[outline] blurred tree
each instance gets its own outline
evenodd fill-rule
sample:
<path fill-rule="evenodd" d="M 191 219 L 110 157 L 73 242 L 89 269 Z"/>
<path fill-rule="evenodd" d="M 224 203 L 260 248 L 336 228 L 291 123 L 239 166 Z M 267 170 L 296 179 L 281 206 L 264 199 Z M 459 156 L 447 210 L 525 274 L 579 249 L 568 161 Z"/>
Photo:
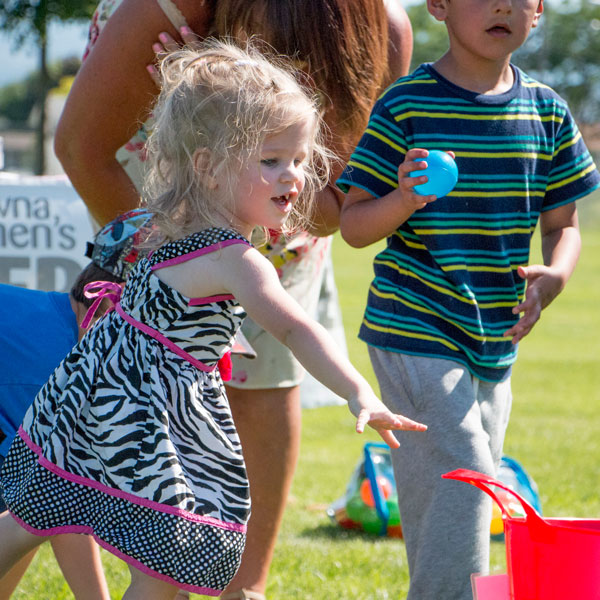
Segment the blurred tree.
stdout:
<path fill-rule="evenodd" d="M 545 2 L 544 11 L 539 27 L 533 30 L 527 42 L 513 54 L 513 62 L 533 77 L 555 89 L 567 101 L 576 120 L 582 124 L 597 123 L 600 119 L 600 0 L 555 0 Z M 430 16 L 424 2 L 407 8 L 414 32 L 413 68 L 424 62 L 433 62 L 447 50 L 448 45 L 445 27 Z"/>
<path fill-rule="evenodd" d="M 28 75 L 25 80 L 9 84 L 0 89 L 0 115 L 3 124 L 10 124 L 12 128 L 25 128 L 29 116 L 32 110 L 36 100 L 37 80 L 37 73 Z"/>
<path fill-rule="evenodd" d="M 37 99 L 38 87 L 38 72 L 29 73 L 22 81 L 9 84 L 0 89 L 0 122 L 10 123 L 13 128 L 27 128 L 29 119 Z M 75 76 L 81 63 L 81 58 L 73 56 L 58 60 L 48 66 L 50 88 L 56 87 L 64 76 Z"/>
<path fill-rule="evenodd" d="M 411 68 L 413 70 L 422 63 L 433 62 L 443 55 L 448 49 L 448 39 L 445 25 L 434 19 L 428 12 L 425 2 L 422 3 L 413 5 L 406 8 L 408 14 L 412 25 L 414 37 L 414 44 Z"/>
<path fill-rule="evenodd" d="M 600 2 L 596 0 L 562 0 L 554 2 L 551 6 L 547 4 L 538 29 L 533 32 L 529 41 L 514 54 L 514 62 L 532 76 L 553 88 L 566 99 L 577 121 L 582 124 L 597 123 L 600 119 Z"/>
<path fill-rule="evenodd" d="M 98 0 L 0 0 L 0 29 L 7 31 L 14 39 L 16 44 L 20 45 L 27 41 L 33 40 L 39 51 L 39 67 L 36 84 L 36 103 L 39 107 L 39 118 L 37 126 L 36 153 L 34 170 L 36 174 L 43 174 L 45 169 L 44 139 L 46 119 L 45 104 L 47 94 L 53 82 L 48 71 L 47 57 L 48 27 L 52 20 L 86 20 L 90 18 Z"/>

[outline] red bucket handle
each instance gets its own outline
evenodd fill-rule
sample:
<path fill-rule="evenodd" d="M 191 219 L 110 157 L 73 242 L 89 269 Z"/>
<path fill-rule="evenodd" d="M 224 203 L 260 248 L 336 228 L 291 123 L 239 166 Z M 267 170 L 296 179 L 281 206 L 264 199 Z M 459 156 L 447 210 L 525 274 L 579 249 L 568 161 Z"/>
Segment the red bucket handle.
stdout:
<path fill-rule="evenodd" d="M 547 531 L 549 525 L 544 521 L 530 504 L 516 492 L 501 482 L 489 476 L 475 471 L 464 469 L 458 469 L 442 475 L 442 478 L 448 479 L 452 479 L 465 482 L 475 486 L 490 496 L 498 505 L 502 513 L 504 518 L 509 519 L 513 518 L 495 493 L 488 486 L 494 486 L 507 491 L 517 499 L 523 508 L 527 518 L 528 527 L 539 532 Z"/>

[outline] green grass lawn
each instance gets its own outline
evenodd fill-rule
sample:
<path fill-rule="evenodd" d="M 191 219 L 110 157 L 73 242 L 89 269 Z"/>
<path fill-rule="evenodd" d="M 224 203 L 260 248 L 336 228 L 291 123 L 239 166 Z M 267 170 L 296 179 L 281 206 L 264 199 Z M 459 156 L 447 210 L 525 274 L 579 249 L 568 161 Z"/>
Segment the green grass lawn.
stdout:
<path fill-rule="evenodd" d="M 505 445 L 505 453 L 519 460 L 538 484 L 544 513 L 548 516 L 600 518 L 600 348 L 600 192 L 582 203 L 581 214 L 583 238 L 583 252 L 577 270 L 562 295 L 547 309 L 531 334 L 521 345 L 513 376 L 514 405 Z M 267 592 L 270 599 L 347 600 L 403 598 L 408 588 L 408 573 L 403 541 L 379 538 L 342 530 L 331 523 L 325 513 L 326 506 L 342 494 L 365 441 L 377 439 L 371 432 L 359 437 L 353 432 L 354 420 L 345 407 L 327 407 L 304 411 L 301 458 L 277 548 Z M 351 359 L 375 385 L 365 346 L 356 339 L 371 275 L 371 261 L 376 249 L 355 250 L 347 247 L 337 236 L 334 246 L 335 267 Z M 56 600 L 73 598 L 62 579 L 49 547 L 45 544 L 13 597 Z M 127 569 L 119 560 L 104 552 L 103 559 L 114 599 L 120 598 L 129 581 Z M 492 545 L 492 571 L 502 572 L 505 568 L 504 545 L 495 541 Z M 540 260 L 536 246 L 534 260 Z"/>

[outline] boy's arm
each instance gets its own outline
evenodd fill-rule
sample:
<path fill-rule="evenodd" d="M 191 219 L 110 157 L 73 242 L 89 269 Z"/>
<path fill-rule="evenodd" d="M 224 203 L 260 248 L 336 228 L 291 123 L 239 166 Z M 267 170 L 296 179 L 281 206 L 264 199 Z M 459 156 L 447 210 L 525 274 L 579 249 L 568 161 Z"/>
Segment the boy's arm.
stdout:
<path fill-rule="evenodd" d="M 542 213 L 540 220 L 542 251 L 544 265 L 530 265 L 526 267 L 519 267 L 518 274 L 527 281 L 525 301 L 513 308 L 513 314 L 523 313 L 518 322 L 504 334 L 515 344 L 528 334 L 541 316 L 541 311 L 549 305 L 564 288 L 575 268 L 581 248 L 581 243 L 576 206 L 575 202 Z"/>
<path fill-rule="evenodd" d="M 418 159 L 426 159 L 429 151 L 419 148 L 415 148 L 408 151 L 404 161 L 398 168 L 398 187 L 383 196 L 376 198 L 358 187 L 351 187 L 342 206 L 340 218 L 340 229 L 343 239 L 350 245 L 358 248 L 367 246 L 389 236 L 417 210 L 422 208 L 427 204 L 436 200 L 436 196 L 423 196 L 416 194 L 413 190 L 414 186 L 427 182 L 427 176 L 413 177 L 409 175 L 411 171 L 426 169 L 426 164 L 422 162 L 413 162 Z"/>

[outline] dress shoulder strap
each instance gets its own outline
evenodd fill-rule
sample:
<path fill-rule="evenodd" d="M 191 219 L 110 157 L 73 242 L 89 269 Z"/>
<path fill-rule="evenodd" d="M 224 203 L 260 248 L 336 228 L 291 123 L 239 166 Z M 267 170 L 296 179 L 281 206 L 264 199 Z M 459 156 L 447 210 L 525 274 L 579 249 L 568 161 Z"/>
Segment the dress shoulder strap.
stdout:
<path fill-rule="evenodd" d="M 217 227 L 211 228 L 192 234 L 184 238 L 167 243 L 156 250 L 150 258 L 151 269 L 157 269 L 183 262 L 204 254 L 215 252 L 232 244 L 242 244 L 251 246 L 250 242 L 235 230 Z"/>
<path fill-rule="evenodd" d="M 179 9 L 172 0 L 156 0 L 158 4 L 164 13 L 173 25 L 178 31 L 183 27 L 188 25 L 186 20 L 184 16 Z"/>

